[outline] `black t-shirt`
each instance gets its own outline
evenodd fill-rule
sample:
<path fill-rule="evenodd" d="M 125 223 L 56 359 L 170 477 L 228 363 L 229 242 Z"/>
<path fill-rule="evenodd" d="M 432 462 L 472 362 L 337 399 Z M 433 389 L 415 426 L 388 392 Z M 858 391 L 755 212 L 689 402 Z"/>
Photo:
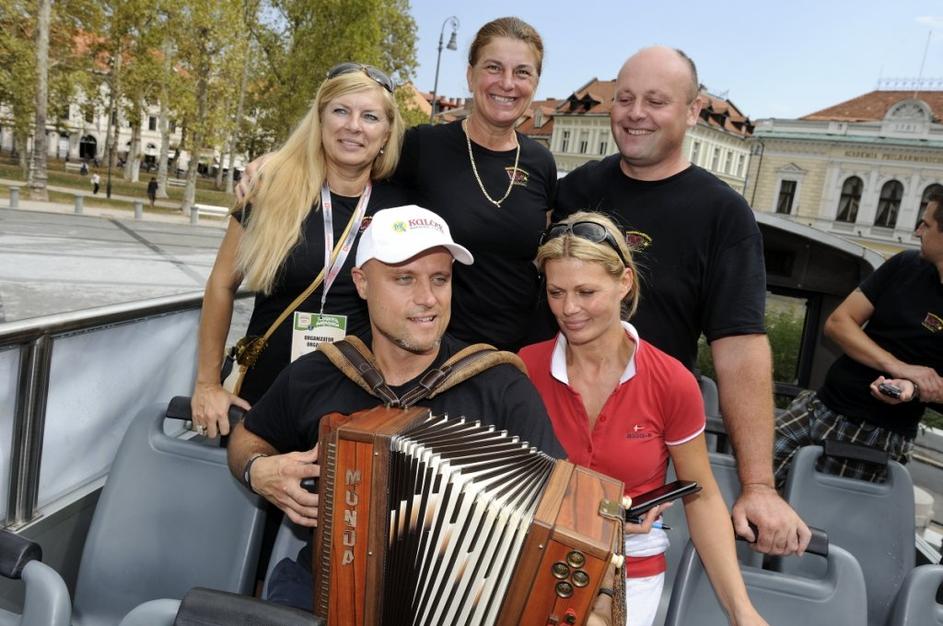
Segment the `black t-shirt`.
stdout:
<path fill-rule="evenodd" d="M 696 361 L 697 341 L 702 332 L 709 341 L 728 336 L 765 332 L 765 270 L 761 235 L 750 207 L 740 195 L 706 170 L 693 165 L 673 176 L 659 181 L 638 181 L 625 175 L 619 165 L 619 154 L 585 164 L 559 181 L 554 207 L 553 222 L 579 210 L 603 212 L 622 224 L 639 270 L 641 298 L 638 310 L 632 321 L 642 337 L 692 369 Z"/>
<path fill-rule="evenodd" d="M 475 260 L 472 266 L 455 265 L 450 333 L 465 341 L 490 343 L 501 349 L 514 351 L 532 339 L 532 321 L 539 288 L 538 274 L 533 263 L 540 234 L 544 228 L 556 179 L 556 167 L 550 152 L 543 146 L 519 133 L 520 153 L 516 181 L 508 198 L 498 208 L 486 199 L 477 182 L 470 163 L 466 137 L 459 122 L 442 125 L 416 127 L 407 131 L 400 163 L 393 180 L 404 188 L 416 203 L 440 215 L 446 220 L 455 241 L 471 250 Z M 500 199 L 508 188 L 515 150 L 495 152 L 472 143 L 475 164 L 482 182 L 492 198 Z"/>
<path fill-rule="evenodd" d="M 921 259 L 918 251 L 906 251 L 893 256 L 867 278 L 859 287 L 875 309 L 864 330 L 865 334 L 881 347 L 905 363 L 930 367 L 943 376 L 943 287 L 935 265 Z M 928 404 L 913 402 L 889 405 L 871 396 L 868 385 L 879 376 L 889 374 L 870 368 L 843 354 L 832 366 L 818 395 L 827 407 L 853 420 L 866 421 L 910 438 L 915 438 L 918 424 Z"/>
<path fill-rule="evenodd" d="M 247 331 L 247 336 L 261 336 L 293 300 L 309 286 L 324 265 L 324 232 L 323 211 L 312 209 L 302 224 L 302 234 L 298 243 L 291 251 L 279 271 L 271 295 L 257 294 Z M 293 315 L 289 315 L 274 332 L 254 367 L 247 372 L 239 395 L 252 403 L 259 399 L 278 374 L 290 362 Z M 329 291 L 324 313 L 347 315 L 347 334 L 361 336 L 369 333 L 370 326 L 365 302 L 357 294 L 350 272 L 354 265 L 359 236 Z M 379 210 L 408 203 L 401 191 L 387 183 L 375 183 L 365 215 L 371 216 Z M 332 194 L 332 217 L 335 246 L 337 244 L 356 208 L 359 199 Z M 319 313 L 323 284 L 294 310 L 302 312 Z M 245 212 L 237 212 L 235 216 L 244 226 L 251 218 L 252 208 L 248 207 Z M 365 219 L 361 227 L 361 233 L 369 222 Z"/>
<path fill-rule="evenodd" d="M 369 394 L 340 371 L 320 351 L 301 357 L 282 372 L 268 391 L 246 416 L 245 427 L 271 444 L 281 453 L 311 449 L 317 443 L 319 423 L 323 416 L 333 412 L 348 414 L 381 405 L 382 401 Z M 512 365 L 501 364 L 484 371 L 432 398 L 418 402 L 418 406 L 427 407 L 434 413 L 479 420 L 483 423 L 518 436 L 538 449 L 557 458 L 565 458 L 565 453 L 554 435 L 551 423 L 541 399 L 529 378 Z M 429 369 L 439 366 L 451 356 L 465 347 L 464 343 L 447 335 L 443 337 L 439 353 Z M 415 386 L 424 373 L 412 380 L 392 389 L 399 397 Z M 311 568 L 310 545 L 297 558 L 305 568 Z"/>

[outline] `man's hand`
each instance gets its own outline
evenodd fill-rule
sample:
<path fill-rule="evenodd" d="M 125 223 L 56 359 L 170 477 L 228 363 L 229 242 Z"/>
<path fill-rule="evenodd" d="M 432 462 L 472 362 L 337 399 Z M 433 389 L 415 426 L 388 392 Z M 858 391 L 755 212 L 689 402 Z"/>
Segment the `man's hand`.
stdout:
<path fill-rule="evenodd" d="M 901 364 L 901 366 L 894 369 L 890 372 L 894 379 L 902 379 L 914 383 L 919 386 L 919 396 L 922 401 L 939 401 L 943 396 L 943 377 L 939 376 L 933 368 L 907 364 Z"/>
<path fill-rule="evenodd" d="M 268 153 L 258 157 L 246 165 L 238 183 L 234 190 L 238 202 L 242 202 L 248 194 L 253 178 L 256 176 L 269 155 Z"/>
<path fill-rule="evenodd" d="M 320 467 L 318 463 L 318 445 L 311 450 L 304 452 L 295 452 L 258 458 L 251 467 L 250 482 L 253 490 L 280 508 L 291 521 L 302 526 L 316 527 L 318 515 L 318 495 L 310 493 L 301 486 L 301 479 L 320 476 Z"/>
<path fill-rule="evenodd" d="M 887 379 L 880 375 L 869 387 L 872 396 L 885 403 L 892 405 L 909 402 L 914 399 L 915 389 L 913 384 L 910 380 L 904 379 Z M 881 392 L 879 386 L 886 383 L 895 386 L 901 390 L 900 396 L 896 398 Z"/>
<path fill-rule="evenodd" d="M 733 523 L 736 533 L 752 544 L 753 549 L 764 554 L 777 555 L 802 554 L 808 545 L 811 535 L 808 527 L 788 504 L 779 495 L 773 487 L 763 484 L 749 484 L 743 486 L 739 497 L 732 510 Z M 758 538 L 749 524 L 754 524 L 759 532 Z"/>
<path fill-rule="evenodd" d="M 218 435 L 228 435 L 230 431 L 228 412 L 231 405 L 238 406 L 247 411 L 252 407 L 246 400 L 229 392 L 218 383 L 196 383 L 190 403 L 194 430 L 201 431 L 201 427 L 206 429 L 205 435 L 209 438 L 214 438 Z"/>

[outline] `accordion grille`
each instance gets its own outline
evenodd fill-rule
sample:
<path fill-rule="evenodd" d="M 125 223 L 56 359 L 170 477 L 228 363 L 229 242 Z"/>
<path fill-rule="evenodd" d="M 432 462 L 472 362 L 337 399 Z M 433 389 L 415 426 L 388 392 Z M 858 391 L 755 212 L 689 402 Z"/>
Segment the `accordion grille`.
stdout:
<path fill-rule="evenodd" d="M 554 460 L 506 433 L 473 421 L 432 416 L 392 439 L 389 473 L 389 536 L 384 568 L 383 623 L 430 626 L 494 624 L 541 495 L 553 469 Z"/>
<path fill-rule="evenodd" d="M 334 480 L 336 472 L 337 458 L 337 448 L 336 443 L 328 443 L 326 447 L 326 462 L 322 467 L 322 479 L 325 491 L 324 497 L 319 502 L 319 506 L 322 507 L 319 517 L 319 521 L 323 526 L 323 542 L 320 553 L 321 571 L 325 573 L 317 601 L 319 611 L 321 615 L 327 615 L 329 604 L 330 591 L 329 576 L 331 562 L 334 510 Z"/>

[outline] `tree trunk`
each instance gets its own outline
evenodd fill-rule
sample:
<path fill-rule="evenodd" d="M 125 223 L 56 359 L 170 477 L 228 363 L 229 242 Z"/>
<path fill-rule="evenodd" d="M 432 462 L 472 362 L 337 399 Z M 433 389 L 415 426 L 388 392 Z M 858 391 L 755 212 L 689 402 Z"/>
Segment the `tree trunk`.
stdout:
<path fill-rule="evenodd" d="M 244 111 L 244 103 L 248 80 L 249 58 L 249 49 L 248 38 L 246 38 L 246 46 L 243 65 L 236 111 L 234 127 L 229 139 L 228 162 L 228 169 L 226 177 L 225 189 L 227 193 L 233 193 L 234 183 L 234 174 L 235 168 L 234 164 L 235 150 L 236 143 L 241 135 L 242 124 Z"/>
<path fill-rule="evenodd" d="M 171 54 L 172 50 L 171 40 L 167 37 L 162 45 L 163 61 L 163 70 L 160 95 L 159 129 L 161 136 L 161 142 L 158 160 L 157 180 L 158 184 L 157 198 L 168 198 L 167 188 L 169 145 L 170 136 L 169 129 L 169 116 L 167 103 L 169 96 L 168 81 L 172 66 Z"/>
<path fill-rule="evenodd" d="M 36 55 L 37 78 L 36 87 L 36 103 L 33 152 L 29 180 L 30 198 L 38 200 L 48 200 L 47 183 L 47 161 L 48 147 L 46 132 L 48 92 L 48 61 L 51 0 L 39 0 L 37 20 Z"/>
<path fill-rule="evenodd" d="M 106 196 L 111 199 L 111 180 L 112 170 L 115 165 L 116 147 L 119 135 L 120 121 L 117 115 L 117 105 L 120 95 L 120 75 L 122 50 L 119 42 L 116 52 L 113 57 L 113 66 L 111 72 L 109 89 L 110 101 L 108 116 L 108 130 L 106 136 L 107 149 L 106 156 L 107 177 L 106 182 Z"/>
<path fill-rule="evenodd" d="M 223 185 L 223 172 L 226 153 L 228 152 L 228 140 L 222 147 L 219 156 L 219 161 L 214 183 L 214 188 L 217 190 L 221 190 Z"/>
<path fill-rule="evenodd" d="M 142 140 L 143 125 L 144 121 L 143 116 L 139 116 L 139 122 L 132 125 L 132 136 L 128 154 L 124 170 L 124 178 L 133 182 L 139 182 L 139 175 L 142 150 L 141 146 Z"/>
<path fill-rule="evenodd" d="M 184 195 L 181 210 L 188 217 L 195 201 L 196 184 L 198 172 L 198 165 L 204 139 L 205 127 L 207 123 L 209 62 L 208 55 L 204 50 L 202 55 L 196 93 L 197 107 L 197 115 L 194 126 L 190 148 L 190 160 L 188 166 Z"/>

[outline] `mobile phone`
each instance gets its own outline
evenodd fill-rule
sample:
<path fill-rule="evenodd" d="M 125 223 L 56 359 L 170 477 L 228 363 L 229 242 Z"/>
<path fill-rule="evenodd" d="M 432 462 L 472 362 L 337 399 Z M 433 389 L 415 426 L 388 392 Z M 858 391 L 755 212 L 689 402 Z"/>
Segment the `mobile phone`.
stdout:
<path fill-rule="evenodd" d="M 625 513 L 626 521 L 639 518 L 651 509 L 659 505 L 700 491 L 701 487 L 694 481 L 682 481 L 678 480 L 641 494 L 633 498 L 631 506 Z"/>
<path fill-rule="evenodd" d="M 902 393 L 902 389 L 896 385 L 884 382 L 879 385 L 878 389 L 882 394 L 899 400 Z"/>

